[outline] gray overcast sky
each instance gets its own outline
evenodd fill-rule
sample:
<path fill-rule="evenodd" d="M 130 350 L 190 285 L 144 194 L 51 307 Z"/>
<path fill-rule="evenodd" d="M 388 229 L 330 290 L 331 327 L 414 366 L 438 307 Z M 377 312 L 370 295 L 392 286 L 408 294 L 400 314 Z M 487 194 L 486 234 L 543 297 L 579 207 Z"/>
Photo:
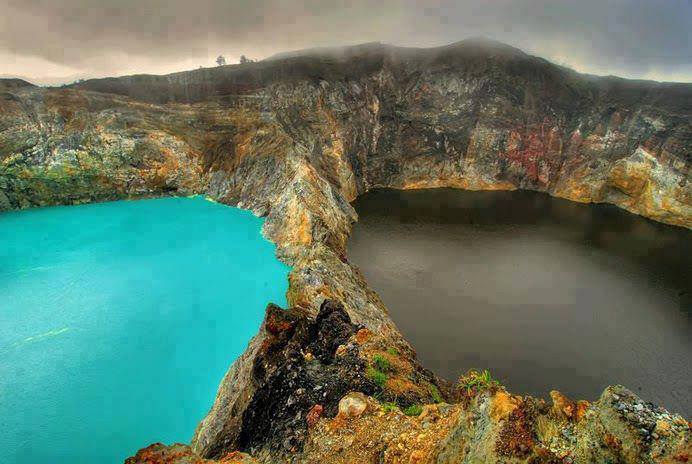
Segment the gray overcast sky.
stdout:
<path fill-rule="evenodd" d="M 39 83 L 68 81 L 78 77 L 93 77 L 139 73 L 162 73 L 213 65 L 218 53 L 227 56 L 229 62 L 236 62 L 241 53 L 258 60 L 277 52 L 317 46 L 343 45 L 374 41 L 413 46 L 443 45 L 472 36 L 487 36 L 583 72 L 620 75 L 626 77 L 692 82 L 692 48 L 690 44 L 692 25 L 692 0 L 398 0 L 60 0 L 0 0 L 0 75 L 22 76 Z"/>

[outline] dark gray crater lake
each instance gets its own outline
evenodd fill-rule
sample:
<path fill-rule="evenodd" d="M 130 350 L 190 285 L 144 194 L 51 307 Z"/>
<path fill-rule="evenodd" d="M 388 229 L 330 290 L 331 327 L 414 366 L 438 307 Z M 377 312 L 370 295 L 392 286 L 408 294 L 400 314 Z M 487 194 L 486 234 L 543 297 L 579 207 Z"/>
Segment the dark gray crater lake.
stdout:
<path fill-rule="evenodd" d="M 347 254 L 388 306 L 392 318 L 415 349 L 423 365 L 451 381 L 470 368 L 488 369 L 513 392 L 545 397 L 553 388 L 574 398 L 596 400 L 606 385 L 623 384 L 647 400 L 689 417 L 692 413 L 692 232 L 682 228 L 662 225 L 607 205 L 583 205 L 532 192 L 475 192 L 444 189 L 410 191 L 376 190 L 361 197 L 353 204 L 361 217 L 354 227 Z"/>

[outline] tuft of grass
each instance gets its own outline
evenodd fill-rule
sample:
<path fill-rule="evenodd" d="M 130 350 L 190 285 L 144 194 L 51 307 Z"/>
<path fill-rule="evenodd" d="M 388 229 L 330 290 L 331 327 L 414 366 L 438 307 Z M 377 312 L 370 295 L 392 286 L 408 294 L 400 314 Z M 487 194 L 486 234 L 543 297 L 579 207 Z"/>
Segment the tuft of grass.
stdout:
<path fill-rule="evenodd" d="M 536 427 L 535 425 L 536 434 L 540 441 L 546 443 L 550 443 L 552 440 L 561 436 L 561 428 L 556 422 L 545 416 L 539 416 L 536 420 Z"/>
<path fill-rule="evenodd" d="M 397 404 L 393 402 L 385 402 L 381 404 L 382 410 L 386 413 L 398 410 L 399 408 Z"/>
<path fill-rule="evenodd" d="M 422 412 L 423 409 L 421 405 L 417 404 L 413 404 L 403 410 L 403 413 L 408 416 L 419 416 Z"/>
<path fill-rule="evenodd" d="M 370 365 L 366 370 L 366 377 L 372 381 L 381 388 L 384 388 L 386 382 L 388 377 L 385 373 Z"/>
<path fill-rule="evenodd" d="M 484 370 L 480 372 L 472 369 L 465 376 L 460 379 L 460 387 L 466 390 L 466 393 L 470 395 L 474 392 L 479 392 L 483 390 L 493 389 L 501 386 L 500 382 L 493 378 L 488 370 Z"/>
<path fill-rule="evenodd" d="M 433 384 L 429 384 L 429 388 L 430 394 L 432 398 L 435 403 L 440 403 L 444 402 L 444 400 L 438 388 L 434 385 Z"/>
<path fill-rule="evenodd" d="M 388 372 L 392 370 L 392 367 L 390 361 L 383 356 L 379 354 L 378 354 L 373 357 L 373 361 L 376 368 L 377 369 L 382 372 Z"/>
<path fill-rule="evenodd" d="M 389 347 L 387 350 L 387 353 L 393 356 L 399 356 L 400 354 L 400 353 L 397 349 L 393 347 Z"/>

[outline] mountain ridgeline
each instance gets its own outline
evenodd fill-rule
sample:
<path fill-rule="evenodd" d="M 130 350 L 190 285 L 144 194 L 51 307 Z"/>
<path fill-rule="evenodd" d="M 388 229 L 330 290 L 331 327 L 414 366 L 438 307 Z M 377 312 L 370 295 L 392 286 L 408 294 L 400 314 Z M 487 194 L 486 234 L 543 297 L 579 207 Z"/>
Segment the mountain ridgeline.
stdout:
<path fill-rule="evenodd" d="M 409 48 L 373 43 L 348 47 L 318 48 L 278 54 L 261 61 L 194 70 L 165 75 L 137 75 L 113 78 L 94 79 L 74 84 L 73 88 L 123 95 L 153 103 L 191 103 L 227 95 L 250 94 L 275 83 L 288 83 L 306 80 L 318 83 L 322 81 L 352 81 L 389 69 L 397 78 L 399 85 L 410 84 L 418 78 L 442 72 L 452 72 L 463 78 L 481 78 L 498 85 L 494 90 L 500 95 L 522 100 L 532 95 L 547 97 L 546 104 L 567 105 L 578 103 L 577 109 L 602 100 L 607 103 L 634 105 L 640 104 L 659 105 L 672 111 L 692 111 L 692 85 L 682 83 L 663 83 L 651 81 L 622 79 L 614 76 L 603 77 L 581 74 L 501 43 L 482 39 L 471 39 L 436 48 Z"/>

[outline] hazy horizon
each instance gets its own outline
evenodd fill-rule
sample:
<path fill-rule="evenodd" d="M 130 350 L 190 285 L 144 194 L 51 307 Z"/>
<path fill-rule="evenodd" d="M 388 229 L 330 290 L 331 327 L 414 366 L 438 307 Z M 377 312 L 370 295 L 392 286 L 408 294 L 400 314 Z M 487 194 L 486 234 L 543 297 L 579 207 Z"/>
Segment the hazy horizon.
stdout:
<path fill-rule="evenodd" d="M 583 73 L 663 81 L 692 82 L 692 48 L 689 43 L 689 32 L 692 28 L 692 4 L 685 0 L 669 0 L 663 5 L 643 0 L 583 0 L 579 2 L 538 0 L 496 0 L 481 2 L 470 0 L 253 0 L 199 0 L 193 3 L 182 0 L 124 0 L 106 3 L 96 0 L 65 0 L 59 3 L 46 0 L 0 0 L 0 77 L 18 77 L 40 85 L 58 85 L 79 79 L 136 74 L 162 74 L 214 66 L 217 55 L 224 55 L 229 64 L 236 63 L 241 54 L 253 59 L 263 59 L 278 53 L 317 47 L 345 46 L 369 42 L 380 42 L 399 46 L 432 47 L 480 36 L 499 41 Z"/>

